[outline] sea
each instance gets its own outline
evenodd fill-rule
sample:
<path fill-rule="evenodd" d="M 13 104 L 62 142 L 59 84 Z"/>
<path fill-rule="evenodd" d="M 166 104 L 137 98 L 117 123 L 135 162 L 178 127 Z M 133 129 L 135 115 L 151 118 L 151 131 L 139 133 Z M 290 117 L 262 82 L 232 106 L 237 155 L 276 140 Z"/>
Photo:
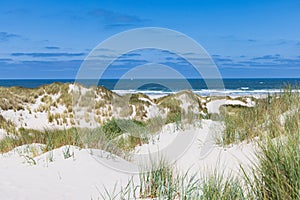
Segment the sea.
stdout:
<path fill-rule="evenodd" d="M 248 96 L 249 95 L 262 95 L 282 92 L 284 88 L 291 86 L 293 89 L 298 91 L 300 87 L 300 78 L 258 78 L 238 79 L 225 79 L 221 80 L 213 79 L 188 79 L 184 80 L 176 79 L 166 79 L 162 80 L 158 79 L 130 79 L 122 80 L 114 79 L 88 80 L 60 79 L 25 79 L 23 80 L 19 79 L 15 80 L 9 79 L 0 79 L 0 86 L 5 87 L 12 87 L 14 86 L 28 88 L 36 88 L 45 85 L 57 82 L 66 83 L 72 83 L 77 82 L 87 86 L 95 85 L 102 86 L 118 93 L 135 93 L 140 92 L 149 95 L 162 95 L 174 93 L 183 90 L 191 90 L 196 93 L 203 96 L 214 95 Z"/>

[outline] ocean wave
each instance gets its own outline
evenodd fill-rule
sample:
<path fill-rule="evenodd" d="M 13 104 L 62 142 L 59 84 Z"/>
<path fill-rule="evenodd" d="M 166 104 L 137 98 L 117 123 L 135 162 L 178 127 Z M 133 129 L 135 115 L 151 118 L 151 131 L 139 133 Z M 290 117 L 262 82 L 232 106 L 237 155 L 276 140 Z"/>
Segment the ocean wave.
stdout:
<path fill-rule="evenodd" d="M 237 90 L 230 89 L 218 90 L 214 89 L 210 90 L 206 89 L 203 89 L 199 90 L 193 90 L 191 91 L 201 96 L 244 96 L 263 95 L 278 93 L 280 93 L 284 90 L 280 89 L 271 89 L 249 90 L 235 89 Z M 116 93 L 121 95 L 126 94 L 142 93 L 148 95 L 160 95 L 158 96 L 173 94 L 178 92 L 180 91 L 173 91 L 169 92 L 158 90 L 159 91 L 149 90 L 113 90 L 113 92 L 117 92 Z M 293 90 L 293 92 L 297 92 L 296 91 L 300 92 L 300 90 Z"/>

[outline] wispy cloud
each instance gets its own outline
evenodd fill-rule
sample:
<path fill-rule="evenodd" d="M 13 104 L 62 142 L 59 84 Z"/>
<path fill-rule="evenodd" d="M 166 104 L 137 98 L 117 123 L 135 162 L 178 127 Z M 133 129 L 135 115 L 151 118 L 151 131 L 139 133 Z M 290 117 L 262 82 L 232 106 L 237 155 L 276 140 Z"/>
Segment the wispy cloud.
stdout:
<path fill-rule="evenodd" d="M 257 42 L 259 40 L 251 39 L 246 40 L 249 42 Z"/>
<path fill-rule="evenodd" d="M 6 62 L 13 61 L 13 59 L 7 58 L 0 58 L 0 62 Z"/>
<path fill-rule="evenodd" d="M 298 40 L 291 40 L 279 38 L 275 39 L 266 39 L 268 38 L 263 39 L 249 38 L 245 38 L 234 35 L 224 35 L 222 36 L 218 36 L 219 39 L 223 41 L 230 42 L 234 42 L 238 44 L 249 45 L 255 45 L 255 46 L 259 45 L 260 47 L 263 46 L 270 48 L 270 46 L 278 46 L 276 47 L 283 46 L 289 46 L 300 45 L 300 41 Z"/>
<path fill-rule="evenodd" d="M 227 58 L 214 58 L 214 61 L 219 62 L 231 62 L 234 60 Z"/>
<path fill-rule="evenodd" d="M 0 70 L 1 68 L 0 78 L 18 78 L 22 79 L 27 78 L 75 78 L 78 70 L 83 60 L 69 60 L 67 61 L 22 61 L 9 63 L 9 62 L 0 62 Z"/>
<path fill-rule="evenodd" d="M 84 53 L 13 53 L 11 58 L 8 57 L 0 59 L 0 68 L 2 69 L 6 68 L 7 73 L 13 69 L 18 71 L 22 71 L 27 73 L 36 71 L 41 73 L 46 72 L 55 78 L 55 72 L 61 72 L 60 76 L 70 74 L 74 74 L 82 62 L 81 57 L 74 57 L 84 55 Z M 300 70 L 300 56 L 288 57 L 278 54 L 271 54 L 269 55 L 264 55 L 252 57 L 248 56 L 228 56 L 216 55 L 212 56 L 217 65 L 222 72 L 231 72 L 233 73 L 238 72 L 242 73 L 248 70 L 285 70 Z M 168 66 L 180 71 L 187 70 L 185 74 L 191 74 L 195 73 L 190 68 L 191 65 L 183 58 L 170 54 L 164 54 L 152 52 L 148 54 L 142 50 L 141 52 L 131 52 L 123 55 L 113 62 L 109 68 L 110 72 L 118 73 L 125 72 L 135 67 L 150 63 L 156 63 Z M 210 60 L 195 56 L 191 60 L 196 60 L 204 66 L 211 62 Z M 52 59 L 52 57 L 60 57 L 61 55 L 62 59 Z M 37 59 L 36 57 L 41 57 L 41 59 Z M 44 58 L 46 57 L 51 57 L 48 59 Z M 21 72 L 19 76 L 23 76 Z M 69 58 L 62 58 L 65 56 Z"/>
<path fill-rule="evenodd" d="M 255 57 L 251 59 L 253 60 L 272 60 L 280 58 L 280 55 L 278 54 L 274 54 L 276 55 L 266 55 L 258 57 Z"/>
<path fill-rule="evenodd" d="M 5 32 L 0 32 L 0 42 L 4 42 L 14 38 L 21 38 L 21 36 L 16 34 Z"/>
<path fill-rule="evenodd" d="M 124 54 L 123 57 L 129 57 L 138 56 L 138 57 L 142 55 L 139 53 L 126 53 L 128 54 Z"/>
<path fill-rule="evenodd" d="M 248 66 L 262 64 L 260 62 L 256 62 L 251 60 L 242 60 L 244 61 L 239 61 L 235 63 L 240 64 L 243 66 Z"/>
<path fill-rule="evenodd" d="M 45 49 L 53 50 L 57 50 L 61 48 L 60 47 L 54 46 L 46 46 Z"/>
<path fill-rule="evenodd" d="M 137 16 L 133 15 L 125 14 L 117 12 L 104 9 L 100 8 L 96 9 L 95 9 L 88 12 L 88 16 L 102 20 L 105 24 L 106 29 L 107 28 L 111 28 L 129 26 L 136 26 L 145 21 Z"/>
<path fill-rule="evenodd" d="M 300 57 L 298 58 L 282 58 L 274 59 L 274 61 L 286 64 L 296 64 L 300 65 Z"/>
<path fill-rule="evenodd" d="M 39 57 L 70 57 L 83 56 L 86 54 L 84 53 L 12 53 L 11 56 L 22 56 Z"/>

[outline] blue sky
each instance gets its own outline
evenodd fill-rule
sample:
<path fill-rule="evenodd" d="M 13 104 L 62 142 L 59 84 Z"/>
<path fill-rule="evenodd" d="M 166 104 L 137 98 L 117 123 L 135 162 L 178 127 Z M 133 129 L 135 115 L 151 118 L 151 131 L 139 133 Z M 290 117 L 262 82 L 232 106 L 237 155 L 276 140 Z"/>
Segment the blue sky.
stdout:
<path fill-rule="evenodd" d="M 119 32 L 134 28 L 151 26 L 169 28 L 183 33 L 191 37 L 201 44 L 209 53 L 216 63 L 223 77 L 227 78 L 283 77 L 300 78 L 300 0 L 192 0 L 188 1 L 166 0 L 133 0 L 113 1 L 105 0 L 73 1 L 53 0 L 49 1 L 17 0 L 0 0 L 0 79 L 9 78 L 75 78 L 78 69 L 82 61 L 94 47 L 107 38 Z M 133 59 L 128 59 L 134 63 Z"/>

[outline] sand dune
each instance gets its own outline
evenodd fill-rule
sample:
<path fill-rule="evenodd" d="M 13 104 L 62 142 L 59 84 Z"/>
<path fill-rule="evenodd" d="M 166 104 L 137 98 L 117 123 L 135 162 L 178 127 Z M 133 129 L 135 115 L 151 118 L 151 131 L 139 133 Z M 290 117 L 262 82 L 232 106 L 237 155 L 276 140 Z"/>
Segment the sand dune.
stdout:
<path fill-rule="evenodd" d="M 1 173 L 0 186 L 1 190 L 0 199 L 43 199 L 47 196 L 47 199 L 101 199 L 101 194 L 105 193 L 104 186 L 108 191 L 113 191 L 117 183 L 116 191 L 120 190 L 120 186 L 125 186 L 131 178 L 136 185 L 140 184 L 137 175 L 121 172 L 110 167 L 116 165 L 126 165 L 132 169 L 139 169 L 134 159 L 131 163 L 123 159 L 117 157 L 111 158 L 106 157 L 110 154 L 100 150 L 82 149 L 72 146 L 65 146 L 37 156 L 32 155 L 33 149 L 36 149 L 36 154 L 40 154 L 43 145 L 35 144 L 18 147 L 7 153 L 0 155 L 0 175 Z M 196 136 L 195 140 L 183 155 L 175 161 L 175 165 L 182 171 L 190 170 L 191 174 L 205 171 L 207 173 L 211 172 L 217 168 L 227 174 L 232 173 L 238 175 L 239 165 L 250 166 L 250 159 L 254 149 L 252 143 L 244 143 L 226 148 L 222 148 L 212 141 L 206 141 L 211 143 L 212 147 L 206 155 L 202 155 L 201 150 L 204 144 L 201 141 L 207 140 L 207 134 L 213 134 L 213 131 L 221 125 L 210 120 L 205 120 L 199 126 L 186 130 L 173 131 L 169 124 L 157 137 L 160 137 L 154 143 L 141 146 L 136 148 L 137 152 L 141 153 L 141 151 L 148 152 L 160 150 L 178 134 L 189 134 L 193 131 Z M 70 158 L 64 158 L 64 149 L 70 148 Z"/>
<path fill-rule="evenodd" d="M 255 146 L 251 143 L 240 143 L 224 148 L 216 143 L 215 137 L 222 132 L 223 126 L 221 122 L 201 119 L 191 124 L 179 124 L 171 122 L 163 126 L 159 132 L 151 135 L 149 142 L 136 146 L 129 161 L 99 149 L 80 148 L 75 146 L 64 146 L 44 153 L 45 144 L 31 144 L 20 146 L 6 153 L 0 154 L 0 172 L 1 176 L 0 183 L 0 199 L 81 199 L 101 199 L 101 194 L 105 193 L 106 189 L 111 192 L 121 190 L 131 179 L 135 185 L 139 184 L 138 175 L 129 172 L 138 172 L 141 167 L 142 158 L 149 158 L 149 154 L 160 156 L 174 164 L 179 171 L 193 173 L 203 172 L 208 173 L 218 169 L 226 174 L 232 174 L 239 175 L 239 165 L 250 166 Z M 0 133 L 0 139 L 7 137 L 18 137 L 17 133 L 20 128 L 39 130 L 48 129 L 65 129 L 73 127 L 86 127 L 93 128 L 101 125 L 112 118 L 122 118 L 146 122 L 149 119 L 157 117 L 166 120 L 178 107 L 182 115 L 192 112 L 203 117 L 210 113 L 219 113 L 220 106 L 229 105 L 254 106 L 250 98 L 224 100 L 218 99 L 212 100 L 208 97 L 202 97 L 189 91 L 184 91 L 155 99 L 143 94 L 136 94 L 128 97 L 128 94 L 119 95 L 103 88 L 86 88 L 80 85 L 66 84 L 53 84 L 39 89 L 34 89 L 30 92 L 39 93 L 35 98 L 25 102 L 20 102 L 13 98 L 20 98 L 20 92 L 14 97 L 1 96 L 2 99 L 11 98 L 12 105 L 1 105 L 0 114 L 2 118 Z M 81 94 L 77 98 L 77 104 L 71 105 L 70 101 L 74 103 L 74 99 L 69 99 L 75 94 Z M 11 87 L 11 93 L 16 92 Z M 27 98 L 25 93 L 21 98 Z"/>

